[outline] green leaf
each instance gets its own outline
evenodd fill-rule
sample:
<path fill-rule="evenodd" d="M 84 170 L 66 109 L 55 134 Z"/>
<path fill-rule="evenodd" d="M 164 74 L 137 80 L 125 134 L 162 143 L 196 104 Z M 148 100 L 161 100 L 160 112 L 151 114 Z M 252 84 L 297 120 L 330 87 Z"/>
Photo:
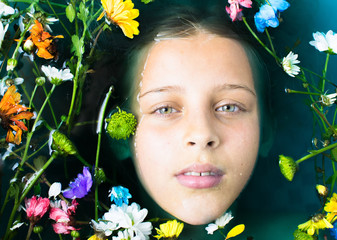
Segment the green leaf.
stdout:
<path fill-rule="evenodd" d="M 80 57 L 84 52 L 84 44 L 82 39 L 81 41 L 77 35 L 73 35 L 72 37 L 72 41 L 73 45 L 71 51 L 72 52 L 74 52 L 77 57 Z"/>
<path fill-rule="evenodd" d="M 331 184 L 332 182 L 336 180 L 337 176 L 337 172 L 336 171 L 333 175 L 328 178 L 326 182 L 327 184 Z"/>
<path fill-rule="evenodd" d="M 69 21 L 72 22 L 74 21 L 76 12 L 72 4 L 71 3 L 67 6 L 66 11 L 66 15 Z"/>
<path fill-rule="evenodd" d="M 140 1 L 146 4 L 153 2 L 155 0 L 142 0 Z"/>
<path fill-rule="evenodd" d="M 88 8 L 86 8 L 85 4 L 82 2 L 81 1 L 79 8 L 78 18 L 84 22 L 86 22 L 87 18 L 88 18 L 89 12 Z"/>
<path fill-rule="evenodd" d="M 337 161 L 337 146 L 335 149 L 334 147 L 331 151 L 331 154 L 333 158 L 334 161 Z"/>
<path fill-rule="evenodd" d="M 41 193 L 41 188 L 40 184 L 36 184 L 34 187 L 34 195 L 40 195 Z"/>

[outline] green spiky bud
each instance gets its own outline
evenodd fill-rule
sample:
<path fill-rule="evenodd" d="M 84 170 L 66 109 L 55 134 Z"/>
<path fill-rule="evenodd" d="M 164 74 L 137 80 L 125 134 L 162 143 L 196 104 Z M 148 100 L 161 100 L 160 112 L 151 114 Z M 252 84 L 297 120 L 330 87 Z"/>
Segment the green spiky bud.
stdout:
<path fill-rule="evenodd" d="M 134 115 L 118 108 L 118 112 L 114 113 L 110 118 L 106 119 L 106 122 L 108 122 L 107 128 L 106 129 L 110 136 L 118 140 L 120 139 L 124 139 L 128 138 L 132 133 L 133 135 L 136 128 L 137 122 Z"/>
<path fill-rule="evenodd" d="M 285 178 L 289 181 L 293 181 L 292 180 L 297 170 L 297 165 L 295 161 L 290 157 L 282 155 L 280 155 L 279 158 L 279 165 L 281 172 Z"/>
<path fill-rule="evenodd" d="M 63 134 L 58 131 L 54 131 L 52 134 L 52 146 L 51 144 L 52 149 L 56 151 L 58 154 L 66 156 L 69 155 L 73 155 L 77 153 L 77 150 L 73 143 Z"/>

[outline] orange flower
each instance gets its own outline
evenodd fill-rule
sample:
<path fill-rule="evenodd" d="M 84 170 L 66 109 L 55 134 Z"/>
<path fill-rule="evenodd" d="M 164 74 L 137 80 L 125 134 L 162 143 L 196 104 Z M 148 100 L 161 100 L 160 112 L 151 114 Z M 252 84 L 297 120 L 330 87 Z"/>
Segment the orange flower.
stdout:
<path fill-rule="evenodd" d="M 21 96 L 18 92 L 17 94 L 15 85 L 11 85 L 8 89 L 4 95 L 0 103 L 0 124 L 4 129 L 8 130 L 7 134 L 6 141 L 10 143 L 20 144 L 21 142 L 22 130 L 27 131 L 27 128 L 23 122 L 18 120 L 26 119 L 28 120 L 32 118 L 34 114 L 30 112 L 27 112 L 28 108 L 18 104 L 21 100 Z M 15 135 L 14 132 L 12 132 L 15 131 Z"/>
<path fill-rule="evenodd" d="M 31 35 L 26 39 L 28 40 L 32 40 L 32 41 L 37 48 L 38 49 L 37 54 L 40 57 L 46 59 L 52 59 L 54 58 L 56 54 L 56 50 L 53 41 L 56 38 L 63 38 L 62 34 L 57 36 L 52 36 L 47 32 L 45 32 L 41 23 L 37 20 L 35 20 L 35 23 L 30 30 Z"/>

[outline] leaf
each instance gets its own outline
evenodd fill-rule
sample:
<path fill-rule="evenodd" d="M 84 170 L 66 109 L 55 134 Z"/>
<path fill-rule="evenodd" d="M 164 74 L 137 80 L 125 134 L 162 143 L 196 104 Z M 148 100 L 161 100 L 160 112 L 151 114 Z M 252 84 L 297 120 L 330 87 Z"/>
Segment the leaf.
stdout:
<path fill-rule="evenodd" d="M 337 146 L 335 149 L 334 147 L 331 151 L 331 154 L 333 158 L 334 161 L 337 161 Z"/>
<path fill-rule="evenodd" d="M 244 231 L 245 227 L 245 225 L 243 224 L 239 224 L 241 225 L 238 225 L 233 228 L 229 231 L 225 240 L 226 240 L 230 238 L 234 237 L 240 234 Z"/>
<path fill-rule="evenodd" d="M 77 35 L 73 35 L 72 37 L 72 41 L 73 45 L 71 51 L 74 52 L 77 57 L 80 57 L 84 52 L 83 40 L 82 39 L 81 41 Z"/>
<path fill-rule="evenodd" d="M 334 181 L 336 181 L 337 176 L 337 172 L 334 173 L 334 174 L 327 179 L 326 183 L 329 184 L 330 184 Z"/>
<path fill-rule="evenodd" d="M 81 1 L 79 8 L 78 18 L 84 22 L 86 22 L 87 18 L 88 18 L 89 12 L 88 8 L 86 8 L 84 3 L 82 2 Z"/>
<path fill-rule="evenodd" d="M 76 12 L 72 4 L 69 4 L 66 8 L 66 15 L 68 19 L 71 23 L 74 21 Z"/>

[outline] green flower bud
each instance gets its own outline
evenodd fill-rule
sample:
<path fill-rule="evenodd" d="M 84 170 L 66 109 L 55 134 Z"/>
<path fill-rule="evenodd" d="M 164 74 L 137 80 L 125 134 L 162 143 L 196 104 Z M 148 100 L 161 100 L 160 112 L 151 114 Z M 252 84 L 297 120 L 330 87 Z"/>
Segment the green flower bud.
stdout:
<path fill-rule="evenodd" d="M 38 77 L 35 79 L 35 83 L 39 86 L 43 86 L 44 85 L 46 80 L 45 77 Z"/>
<path fill-rule="evenodd" d="M 54 150 L 61 155 L 67 156 L 68 155 L 73 155 L 77 153 L 76 147 L 74 145 L 65 135 L 57 131 L 54 131 L 52 134 L 52 139 L 53 141 L 51 146 L 53 150 Z"/>
<path fill-rule="evenodd" d="M 74 230 L 72 231 L 71 232 L 71 236 L 74 238 L 79 238 L 80 237 L 80 233 L 78 231 Z"/>
<path fill-rule="evenodd" d="M 314 236 L 310 235 L 305 232 L 302 231 L 298 229 L 293 233 L 294 239 L 295 240 L 314 240 L 317 238 Z"/>
<path fill-rule="evenodd" d="M 34 51 L 35 47 L 35 46 L 32 40 L 29 39 L 28 41 L 27 39 L 23 45 L 23 50 L 28 53 L 30 53 Z"/>
<path fill-rule="evenodd" d="M 279 158 L 279 165 L 281 172 L 288 181 L 292 181 L 293 177 L 297 170 L 297 165 L 294 160 L 290 157 L 284 156 L 285 155 L 280 155 Z"/>
<path fill-rule="evenodd" d="M 43 227 L 41 226 L 34 226 L 33 231 L 34 233 L 38 234 L 42 232 L 43 231 Z"/>
<path fill-rule="evenodd" d="M 13 71 L 15 67 L 16 67 L 18 62 L 17 59 L 14 59 L 12 58 L 7 60 L 7 65 L 6 70 L 9 71 Z"/>
<path fill-rule="evenodd" d="M 133 135 L 137 124 L 137 122 L 133 114 L 125 112 L 119 108 L 118 107 L 118 112 L 115 113 L 109 118 L 105 120 L 109 123 L 106 129 L 110 136 L 118 140 L 120 139 L 124 139 L 128 138 L 132 133 Z"/>
<path fill-rule="evenodd" d="M 98 168 L 96 173 L 95 178 L 96 182 L 98 185 L 102 183 L 106 180 L 106 176 L 104 170 L 102 168 Z"/>

